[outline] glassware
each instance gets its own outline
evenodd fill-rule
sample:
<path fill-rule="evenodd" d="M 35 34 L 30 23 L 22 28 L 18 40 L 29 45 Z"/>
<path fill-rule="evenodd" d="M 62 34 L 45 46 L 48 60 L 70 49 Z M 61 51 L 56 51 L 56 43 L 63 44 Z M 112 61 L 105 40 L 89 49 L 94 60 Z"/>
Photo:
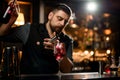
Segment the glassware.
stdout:
<path fill-rule="evenodd" d="M 119 62 L 118 65 L 118 71 L 120 71 L 120 55 L 118 61 Z"/>
<path fill-rule="evenodd" d="M 14 7 L 15 0 L 14 0 L 11 2 L 10 3 L 7 8 L 3 16 L 4 22 L 5 23 L 7 23 L 9 20 L 13 11 Z"/>
<path fill-rule="evenodd" d="M 102 76 L 103 72 L 103 61 L 99 61 L 99 72 Z"/>
<path fill-rule="evenodd" d="M 120 55 L 118 61 L 118 67 L 117 65 L 118 69 L 118 74 L 120 77 Z"/>
<path fill-rule="evenodd" d="M 65 48 L 65 44 L 60 42 L 58 42 L 55 47 L 54 54 L 56 58 L 57 61 L 60 62 L 65 54 L 66 53 Z"/>
<path fill-rule="evenodd" d="M 61 80 L 61 76 L 60 65 L 60 61 L 62 60 L 66 53 L 65 46 L 65 44 L 61 42 L 57 41 L 57 42 L 54 48 L 54 55 L 59 64 L 59 68 L 58 75 Z"/>
<path fill-rule="evenodd" d="M 110 69 L 111 75 L 116 75 L 117 71 L 117 69 L 118 69 L 116 65 L 115 58 L 113 55 L 111 58 L 111 62 Z"/>
<path fill-rule="evenodd" d="M 8 46 L 6 47 L 5 48 L 2 58 L 3 57 L 2 59 L 4 60 L 2 62 L 3 70 L 2 76 L 4 77 L 8 77 L 13 76 L 13 59 L 12 61 L 13 57 L 12 52 L 12 48 Z"/>
<path fill-rule="evenodd" d="M 109 60 L 106 62 L 105 69 L 106 74 L 110 74 L 110 64 Z"/>
<path fill-rule="evenodd" d="M 16 10 L 18 14 L 18 12 L 20 12 L 20 8 L 19 8 L 19 5 L 15 5 L 15 3 L 17 3 L 17 0 L 11 0 L 8 5 L 7 9 L 5 10 L 5 12 L 2 17 L 4 23 L 7 23 L 10 19 L 13 12 Z M 17 6 L 15 7 L 15 6 Z M 17 7 L 17 8 L 16 8 Z"/>

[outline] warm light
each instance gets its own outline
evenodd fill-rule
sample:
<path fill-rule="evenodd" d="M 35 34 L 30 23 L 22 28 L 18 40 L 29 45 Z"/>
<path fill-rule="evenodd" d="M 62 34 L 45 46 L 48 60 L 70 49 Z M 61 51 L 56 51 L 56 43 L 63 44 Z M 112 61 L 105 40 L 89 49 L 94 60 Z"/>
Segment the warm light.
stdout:
<path fill-rule="evenodd" d="M 88 32 L 88 28 L 85 28 L 84 31 L 87 32 Z"/>
<path fill-rule="evenodd" d="M 87 55 L 89 52 L 88 50 L 85 50 L 84 53 L 85 54 Z"/>
<path fill-rule="evenodd" d="M 106 18 L 107 18 L 111 15 L 109 13 L 105 13 L 102 15 Z"/>
<path fill-rule="evenodd" d="M 93 55 L 94 55 L 94 51 L 91 51 L 90 54 Z"/>
<path fill-rule="evenodd" d="M 74 28 L 78 28 L 78 25 L 76 23 L 76 18 L 75 13 L 72 13 L 72 16 L 70 18 L 70 22 L 69 20 L 70 27 Z"/>
<path fill-rule="evenodd" d="M 74 23 L 75 24 L 71 24 L 71 27 L 74 28 L 78 28 L 78 25 Z"/>
<path fill-rule="evenodd" d="M 25 21 L 24 18 L 24 14 L 23 13 L 19 13 L 18 16 L 17 21 L 16 19 L 15 25 L 19 26 L 20 25 L 24 25 Z"/>
<path fill-rule="evenodd" d="M 108 54 L 112 53 L 110 52 L 112 51 L 108 49 L 106 52 Z"/>
<path fill-rule="evenodd" d="M 92 36 L 94 35 L 93 30 L 89 30 L 89 35 Z"/>
<path fill-rule="evenodd" d="M 86 5 L 88 6 L 86 7 L 88 11 L 93 11 L 97 10 L 97 4 L 94 2 L 90 2 Z"/>
<path fill-rule="evenodd" d="M 24 52 L 20 51 L 19 50 L 18 55 L 19 60 L 21 60 L 22 57 L 22 53 Z"/>
<path fill-rule="evenodd" d="M 109 41 L 111 39 L 108 37 L 106 37 L 106 41 Z"/>
<path fill-rule="evenodd" d="M 95 31 L 99 30 L 98 29 L 97 25 L 96 27 L 95 25 L 93 29 L 95 30 L 93 31 Z"/>
<path fill-rule="evenodd" d="M 104 32 L 106 35 L 110 35 L 111 33 L 111 29 L 105 29 Z"/>

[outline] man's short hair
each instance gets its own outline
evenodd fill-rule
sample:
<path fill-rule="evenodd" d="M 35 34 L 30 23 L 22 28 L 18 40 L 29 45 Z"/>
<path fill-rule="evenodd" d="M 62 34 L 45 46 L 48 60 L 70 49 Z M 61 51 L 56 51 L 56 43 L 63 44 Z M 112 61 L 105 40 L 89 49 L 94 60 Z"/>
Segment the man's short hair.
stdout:
<path fill-rule="evenodd" d="M 72 15 L 72 11 L 70 7 L 67 5 L 63 3 L 58 3 L 60 4 L 56 4 L 56 7 L 55 5 L 54 10 L 62 10 L 70 16 Z"/>

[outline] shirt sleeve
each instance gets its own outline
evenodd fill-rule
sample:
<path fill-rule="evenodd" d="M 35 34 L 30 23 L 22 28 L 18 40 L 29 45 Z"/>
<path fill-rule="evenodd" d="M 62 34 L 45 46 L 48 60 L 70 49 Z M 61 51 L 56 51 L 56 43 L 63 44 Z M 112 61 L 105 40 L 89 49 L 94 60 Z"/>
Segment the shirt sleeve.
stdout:
<path fill-rule="evenodd" d="M 29 35 L 30 29 L 30 23 L 28 23 L 20 27 L 15 30 L 16 37 L 21 40 L 24 44 L 26 43 Z"/>
<path fill-rule="evenodd" d="M 0 41 L 10 42 L 14 43 L 21 42 L 24 44 L 26 43 L 29 35 L 30 29 L 30 23 L 28 23 L 24 25 L 18 27 L 12 28 L 8 34 L 3 36 L 0 36 Z"/>

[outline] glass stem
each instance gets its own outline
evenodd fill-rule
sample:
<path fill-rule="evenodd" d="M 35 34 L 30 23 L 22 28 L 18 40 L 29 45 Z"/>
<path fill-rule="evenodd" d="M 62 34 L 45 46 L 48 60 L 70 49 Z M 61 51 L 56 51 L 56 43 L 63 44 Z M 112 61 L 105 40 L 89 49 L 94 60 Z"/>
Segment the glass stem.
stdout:
<path fill-rule="evenodd" d="M 61 80 L 61 76 L 60 65 L 60 61 L 58 61 L 59 65 L 59 71 L 58 72 L 59 80 Z"/>

